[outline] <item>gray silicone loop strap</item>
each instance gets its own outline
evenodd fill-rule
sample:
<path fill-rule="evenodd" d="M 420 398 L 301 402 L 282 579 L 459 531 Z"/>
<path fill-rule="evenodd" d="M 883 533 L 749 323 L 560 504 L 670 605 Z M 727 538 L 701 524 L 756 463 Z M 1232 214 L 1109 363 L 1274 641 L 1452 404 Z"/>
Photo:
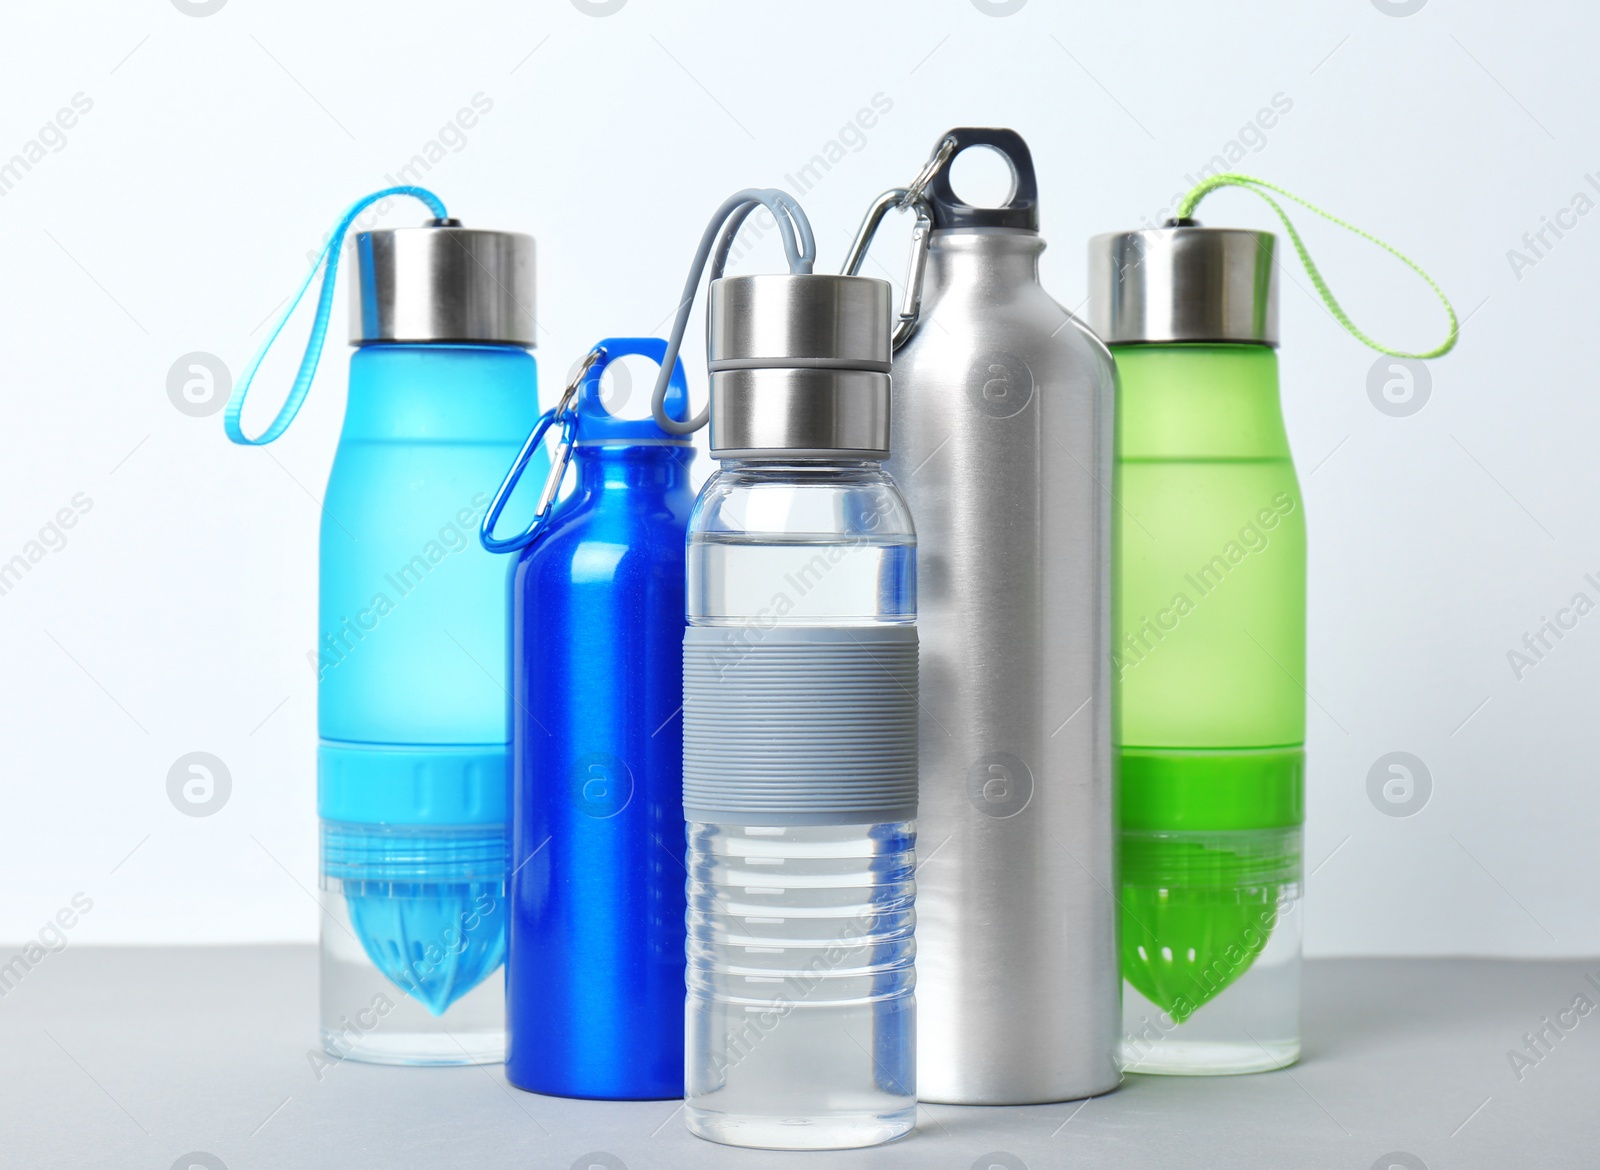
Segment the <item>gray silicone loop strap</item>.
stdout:
<path fill-rule="evenodd" d="M 684 643 L 684 807 L 688 820 L 743 825 L 829 825 L 890 823 L 915 819 L 917 800 L 917 633 L 909 626 L 778 628 L 690 627 Z"/>

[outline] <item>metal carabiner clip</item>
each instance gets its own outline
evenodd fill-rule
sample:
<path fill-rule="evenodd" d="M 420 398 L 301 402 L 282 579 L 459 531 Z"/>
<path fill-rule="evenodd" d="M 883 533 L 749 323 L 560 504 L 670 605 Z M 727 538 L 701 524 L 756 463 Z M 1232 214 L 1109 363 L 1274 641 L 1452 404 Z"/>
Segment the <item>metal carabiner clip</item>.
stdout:
<path fill-rule="evenodd" d="M 953 156 L 957 144 L 954 136 L 947 136 L 924 165 L 908 187 L 891 189 L 878 197 L 869 209 L 847 255 L 842 272 L 846 275 L 857 275 L 877 230 L 890 209 L 912 209 L 915 215 L 904 293 L 898 318 L 892 336 L 892 348 L 898 351 L 913 335 L 919 321 L 923 279 L 926 267 L 933 221 L 931 208 L 925 196 L 926 187 Z"/>
<path fill-rule="evenodd" d="M 480 541 L 486 550 L 497 553 L 516 551 L 527 547 L 539 539 L 547 525 L 571 459 L 571 452 L 577 436 L 578 416 L 575 403 L 579 390 L 595 366 L 607 359 L 606 349 L 596 345 L 585 357 L 578 370 L 565 388 L 556 406 L 541 416 L 499 488 L 480 526 Z M 521 476 L 551 427 L 559 422 L 561 429 L 560 438 L 531 523 L 525 531 L 514 537 L 496 538 L 493 531 Z"/>

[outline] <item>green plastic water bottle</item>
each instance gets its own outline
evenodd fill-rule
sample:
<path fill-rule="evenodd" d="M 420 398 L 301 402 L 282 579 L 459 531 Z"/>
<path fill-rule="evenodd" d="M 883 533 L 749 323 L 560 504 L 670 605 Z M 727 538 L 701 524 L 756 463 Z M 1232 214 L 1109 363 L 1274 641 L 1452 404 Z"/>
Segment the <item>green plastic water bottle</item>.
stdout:
<path fill-rule="evenodd" d="M 1306 523 L 1279 402 L 1273 236 L 1264 232 L 1180 227 L 1097 238 L 1095 256 L 1122 274 L 1100 327 L 1115 353 L 1120 385 L 1115 469 L 1124 513 L 1113 561 L 1113 736 L 1120 764 L 1124 1064 L 1134 1071 L 1242 1071 L 1290 1064 L 1298 1054 L 1299 899 L 1304 796 Z"/>
<path fill-rule="evenodd" d="M 1265 231 L 1207 228 L 1183 217 L 1159 229 L 1097 235 L 1090 246 L 1092 323 L 1113 351 L 1119 379 L 1114 493 L 1121 506 L 1113 559 L 1113 741 L 1119 768 L 1121 963 L 1125 986 L 1121 1057 L 1127 1071 L 1196 1074 L 1252 1072 L 1285 1066 L 1298 1058 L 1306 708 L 1306 517 L 1279 404 L 1276 237 Z M 1334 300 L 1285 216 L 1294 245 L 1336 317 L 1368 345 Z M 1190 193 L 1182 213 L 1219 184 L 1278 190 L 1242 176 L 1221 176 Z"/>

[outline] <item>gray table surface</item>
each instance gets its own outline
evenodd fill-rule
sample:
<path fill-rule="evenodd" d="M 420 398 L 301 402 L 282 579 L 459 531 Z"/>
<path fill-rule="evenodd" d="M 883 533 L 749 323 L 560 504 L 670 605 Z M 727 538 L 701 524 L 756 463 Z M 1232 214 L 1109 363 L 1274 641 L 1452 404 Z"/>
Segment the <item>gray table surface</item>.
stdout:
<path fill-rule="evenodd" d="M 534 1096 L 509 1087 L 500 1068 L 407 1069 L 343 1063 L 316 1077 L 306 1054 L 315 1042 L 316 966 L 312 947 L 68 949 L 49 956 L 0 999 L 0 1167 L 154 1167 L 194 1164 L 231 1169 L 336 1167 L 611 1168 L 915 1167 L 920 1168 L 1181 1167 L 1496 1168 L 1600 1167 L 1600 1013 L 1565 1016 L 1574 1025 L 1519 1079 L 1508 1054 L 1579 999 L 1600 1005 L 1600 961 L 1324 960 L 1305 965 L 1304 1061 L 1290 1070 L 1250 1076 L 1200 1079 L 1130 1076 L 1117 1092 L 1083 1103 L 1011 1108 L 922 1107 L 918 1132 L 885 1148 L 841 1153 L 776 1153 L 725 1149 L 688 1136 L 673 1103 L 595 1103 Z"/>

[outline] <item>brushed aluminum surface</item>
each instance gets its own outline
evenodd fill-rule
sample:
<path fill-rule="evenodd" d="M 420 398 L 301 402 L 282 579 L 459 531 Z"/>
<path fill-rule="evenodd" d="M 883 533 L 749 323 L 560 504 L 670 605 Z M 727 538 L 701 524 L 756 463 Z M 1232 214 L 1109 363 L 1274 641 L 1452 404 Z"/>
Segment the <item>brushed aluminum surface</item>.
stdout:
<path fill-rule="evenodd" d="M 584 394 L 585 422 L 595 436 L 621 441 L 578 448 L 574 489 L 558 506 L 548 534 L 519 554 L 509 579 L 513 818 L 506 1004 L 510 1038 L 506 1074 L 512 1084 L 533 1092 L 605 1099 L 668 1099 L 684 1091 L 685 840 L 682 829 L 681 645 L 685 602 L 685 537 L 694 497 L 689 482 L 692 448 L 627 432 L 632 420 L 604 419 L 596 381 Z"/>
<path fill-rule="evenodd" d="M 417 342 L 506 344 L 532 348 L 535 343 L 535 240 L 526 234 L 442 226 L 427 226 L 360 232 L 354 237 L 351 287 L 350 342 Z"/>
<path fill-rule="evenodd" d="M 711 372 L 710 441 L 712 454 L 717 458 L 786 457 L 801 459 L 852 457 L 880 459 L 888 456 L 891 341 L 891 288 L 887 281 L 857 276 L 763 274 L 722 278 L 711 282 L 708 311 L 708 365 Z"/>
<path fill-rule="evenodd" d="M 1090 323 L 1107 344 L 1181 342 L 1278 344 L 1278 310 L 1274 236 L 1270 232 L 1191 225 L 1097 235 L 1090 240 Z"/>
<path fill-rule="evenodd" d="M 1110 734 L 1110 545 L 1114 375 L 1107 349 L 1038 285 L 1039 235 L 1019 228 L 968 228 L 933 232 L 920 327 L 894 360 L 892 473 L 909 501 L 918 531 L 921 718 L 918 902 L 918 1085 L 923 1100 L 973 1104 L 1019 1104 L 1068 1100 L 1114 1089 L 1121 997 L 1113 904 L 1114 850 Z"/>
<path fill-rule="evenodd" d="M 891 288 L 887 282 L 874 278 L 825 274 L 754 274 L 721 278 L 710 285 L 708 363 L 713 370 L 752 366 L 817 366 L 890 371 Z"/>
<path fill-rule="evenodd" d="M 711 452 L 715 458 L 749 458 L 779 454 L 800 458 L 834 457 L 885 458 L 890 451 L 890 374 L 853 370 L 797 368 L 716 370 L 711 376 Z"/>

